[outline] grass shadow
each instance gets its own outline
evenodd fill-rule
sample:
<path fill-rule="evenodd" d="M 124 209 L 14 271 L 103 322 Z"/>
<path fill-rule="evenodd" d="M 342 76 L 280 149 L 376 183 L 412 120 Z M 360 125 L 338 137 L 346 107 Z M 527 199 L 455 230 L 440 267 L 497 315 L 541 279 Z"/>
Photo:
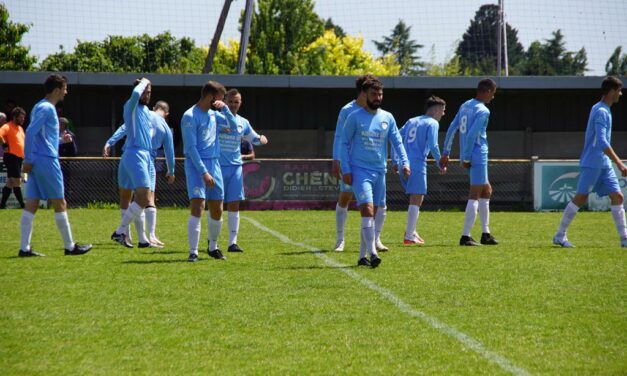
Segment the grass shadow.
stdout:
<path fill-rule="evenodd" d="M 319 250 L 314 252 L 312 251 L 305 250 L 305 251 L 285 252 L 278 253 L 279 255 L 288 256 L 296 256 L 300 255 L 309 254 L 313 255 L 317 253 L 323 253 L 321 254 L 332 252 L 329 250 Z"/>
<path fill-rule="evenodd" d="M 160 264 L 181 263 L 188 263 L 187 259 L 178 259 L 174 260 L 133 260 L 123 261 L 122 264 Z M 200 261 L 204 261 L 202 260 L 197 260 Z"/>

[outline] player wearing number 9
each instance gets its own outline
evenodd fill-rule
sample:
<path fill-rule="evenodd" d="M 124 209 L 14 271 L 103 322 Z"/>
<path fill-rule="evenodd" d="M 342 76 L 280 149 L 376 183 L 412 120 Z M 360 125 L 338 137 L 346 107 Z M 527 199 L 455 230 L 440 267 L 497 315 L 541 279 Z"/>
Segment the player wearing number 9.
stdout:
<path fill-rule="evenodd" d="M 494 97 L 496 89 L 496 83 L 490 79 L 484 79 L 479 82 L 475 97 L 463 103 L 448 129 L 444 144 L 440 167 L 443 168 L 447 166 L 455 134 L 459 129 L 460 137 L 460 159 L 464 167 L 468 170 L 470 177 L 470 190 L 465 215 L 464 228 L 460 241 L 460 245 L 473 246 L 480 245 L 470 235 L 478 211 L 481 219 L 482 229 L 481 244 L 488 245 L 494 245 L 499 244 L 490 233 L 489 226 L 489 202 L 492 192 L 492 188 L 489 182 L 487 169 L 488 155 L 488 145 L 486 131 L 490 115 L 490 111 L 486 106 Z"/>

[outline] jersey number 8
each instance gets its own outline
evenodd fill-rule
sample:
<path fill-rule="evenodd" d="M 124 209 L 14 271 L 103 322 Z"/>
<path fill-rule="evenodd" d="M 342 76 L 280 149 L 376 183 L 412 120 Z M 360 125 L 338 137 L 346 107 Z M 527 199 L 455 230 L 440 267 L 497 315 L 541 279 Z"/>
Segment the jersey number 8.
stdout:
<path fill-rule="evenodd" d="M 461 117 L 460 122 L 460 128 L 459 126 L 460 133 L 461 133 L 465 134 L 467 130 L 467 115 L 466 117 L 465 115 Z"/>

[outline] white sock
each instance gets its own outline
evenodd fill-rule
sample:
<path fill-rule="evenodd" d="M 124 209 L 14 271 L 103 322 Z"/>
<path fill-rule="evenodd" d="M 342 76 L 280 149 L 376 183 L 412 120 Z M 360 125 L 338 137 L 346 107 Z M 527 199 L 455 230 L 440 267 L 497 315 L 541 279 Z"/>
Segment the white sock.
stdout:
<path fill-rule="evenodd" d="M 375 235 L 375 239 L 378 240 L 380 239 L 380 235 L 383 229 L 384 224 L 386 216 L 386 211 L 387 207 L 385 206 L 381 206 L 377 208 L 377 211 L 374 220 Z"/>
<path fill-rule="evenodd" d="M 154 207 L 148 207 L 144 209 L 146 224 L 148 235 L 149 238 L 152 239 L 156 238 L 156 229 L 157 213 L 157 209 Z"/>
<path fill-rule="evenodd" d="M 237 236 L 238 236 L 240 220 L 239 211 L 228 211 L 228 218 L 229 240 L 229 246 L 233 244 L 237 243 Z"/>
<path fill-rule="evenodd" d="M 409 205 L 408 210 L 408 217 L 406 229 L 405 234 L 405 239 L 411 239 L 413 238 L 413 234 L 416 229 L 419 213 L 420 207 L 416 205 Z"/>
<path fill-rule="evenodd" d="M 63 212 L 55 212 L 54 216 L 57 227 L 62 237 L 64 244 L 65 249 L 70 250 L 74 249 L 74 243 L 72 237 L 71 229 L 66 210 Z"/>
<path fill-rule="evenodd" d="M 490 214 L 489 203 L 489 199 L 480 198 L 479 201 L 478 210 L 482 226 L 482 232 L 485 233 L 490 233 L 489 224 Z"/>
<path fill-rule="evenodd" d="M 188 239 L 190 254 L 194 254 L 198 255 L 198 245 L 200 237 L 201 231 L 201 218 L 190 215 L 188 222 Z"/>
<path fill-rule="evenodd" d="M 343 208 L 338 204 L 336 204 L 336 238 L 338 243 L 344 240 L 344 235 L 345 225 L 347 218 L 348 208 Z"/>
<path fill-rule="evenodd" d="M 135 218 L 133 222 L 134 222 L 137 234 L 138 234 L 138 241 L 141 243 L 149 243 L 149 240 L 146 235 L 145 228 L 145 214 L 143 209 L 140 214 L 136 217 Z"/>
<path fill-rule="evenodd" d="M 209 250 L 213 251 L 218 248 L 218 239 L 221 231 L 223 220 L 215 220 L 210 217 L 210 214 L 208 214 L 208 228 Z"/>
<path fill-rule="evenodd" d="M 23 209 L 20 224 L 20 250 L 25 251 L 30 251 L 30 245 L 32 233 L 34 214 L 27 211 Z"/>
<path fill-rule="evenodd" d="M 478 201 L 476 200 L 468 199 L 467 206 L 465 212 L 465 216 L 463 232 L 462 236 L 470 236 L 471 231 L 476 219 L 478 207 Z"/>
<path fill-rule="evenodd" d="M 574 218 L 580 207 L 576 206 L 571 200 L 564 210 L 562 218 L 556 235 L 559 237 L 564 237 L 570 224 Z"/>
<path fill-rule="evenodd" d="M 127 235 L 128 227 L 132 221 L 133 222 L 136 217 L 140 215 L 143 209 L 135 202 L 133 202 L 126 211 L 121 221 L 120 225 L 116 231 L 117 234 L 126 233 Z"/>
<path fill-rule="evenodd" d="M 359 259 L 366 257 L 368 254 L 368 252 L 365 240 L 364 239 L 364 231 L 362 230 L 360 230 L 360 238 L 359 255 Z"/>
<path fill-rule="evenodd" d="M 377 256 L 377 252 L 375 246 L 375 237 L 374 218 L 370 217 L 362 217 L 361 223 L 362 241 L 364 242 L 364 246 L 366 253 Z"/>
<path fill-rule="evenodd" d="M 126 232 L 125 232 L 127 235 L 129 241 L 133 241 L 131 239 L 130 223 L 127 227 Z M 120 209 L 121 215 L 121 220 L 122 220 L 125 214 L 127 209 Z"/>
<path fill-rule="evenodd" d="M 612 205 L 611 208 L 612 215 L 615 223 L 616 228 L 621 239 L 627 238 L 627 231 L 625 215 L 625 208 L 621 205 Z"/>

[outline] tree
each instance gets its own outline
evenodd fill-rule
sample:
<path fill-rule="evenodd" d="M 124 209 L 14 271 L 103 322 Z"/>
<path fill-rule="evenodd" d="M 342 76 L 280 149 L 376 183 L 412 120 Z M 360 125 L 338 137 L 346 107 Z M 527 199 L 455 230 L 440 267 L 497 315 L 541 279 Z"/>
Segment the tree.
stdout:
<path fill-rule="evenodd" d="M 544 44 L 537 41 L 532 42 L 525 55 L 525 60 L 520 63 L 519 70 L 523 75 L 536 75 L 540 76 L 567 75 L 579 76 L 583 75 L 587 69 L 587 55 L 584 47 L 576 52 L 566 51 L 564 37 L 559 29 L 552 33 L 553 37 L 546 40 Z"/>
<path fill-rule="evenodd" d="M 300 52 L 324 33 L 324 22 L 314 11 L 314 4 L 312 0 L 257 0 L 257 9 L 253 12 L 252 19 L 246 69 L 249 74 L 293 74 L 297 69 Z M 239 24 L 243 23 L 243 13 Z"/>
<path fill-rule="evenodd" d="M 0 70 L 22 71 L 25 70 L 27 71 L 32 69 L 37 60 L 34 56 L 29 56 L 30 48 L 20 45 L 23 35 L 29 31 L 31 25 L 9 22 L 9 14 L 8 10 L 4 4 L 0 2 Z"/>
<path fill-rule="evenodd" d="M 445 62 L 440 64 L 436 63 L 435 45 L 432 45 L 429 54 L 429 62 L 425 64 L 425 71 L 426 75 L 431 76 L 459 76 L 461 72 L 460 61 L 459 56 L 450 57 L 451 53 L 449 53 L 445 59 Z"/>
<path fill-rule="evenodd" d="M 205 51 L 195 46 L 194 41 L 185 37 L 178 40 L 167 31 L 154 37 L 146 35 L 126 37 L 113 35 L 107 37 L 103 42 L 79 42 L 72 53 L 65 52 L 61 46 L 61 52 L 48 56 L 41 64 L 41 69 L 48 71 L 108 72 L 145 72 L 168 73 L 200 73 L 203 68 Z"/>
<path fill-rule="evenodd" d="M 333 30 L 327 30 L 324 35 L 319 38 L 304 49 L 301 55 L 301 60 L 297 74 L 314 75 L 357 75 L 369 73 L 381 76 L 399 75 L 400 66 L 395 60 L 394 55 L 387 55 L 379 60 L 375 59 L 371 54 L 363 50 L 364 41 L 362 37 L 353 37 L 348 35 L 344 37 L 338 37 Z"/>
<path fill-rule="evenodd" d="M 627 54 L 621 54 L 622 47 L 618 45 L 608 60 L 605 66 L 605 70 L 608 75 L 623 75 L 621 76 L 627 75 Z"/>
<path fill-rule="evenodd" d="M 493 75 L 496 73 L 498 48 L 497 44 L 498 14 L 499 9 L 498 5 L 492 4 L 487 4 L 481 6 L 476 13 L 457 48 L 456 55 L 459 59 L 460 66 L 463 74 L 470 75 Z M 506 23 L 506 30 L 508 61 L 510 69 L 510 74 L 516 74 L 518 65 L 524 57 L 524 49 L 517 36 L 518 31 Z"/>
<path fill-rule="evenodd" d="M 333 30 L 336 36 L 340 37 L 344 37 L 347 35 L 346 34 L 342 27 L 333 23 L 332 19 L 328 18 L 325 22 L 324 27 L 325 31 L 328 30 Z"/>
<path fill-rule="evenodd" d="M 416 54 L 423 45 L 418 44 L 415 40 L 410 39 L 411 26 L 407 26 L 402 19 L 398 23 L 394 28 L 390 36 L 384 36 L 382 41 L 373 41 L 377 49 L 385 56 L 390 54 L 394 55 L 401 68 L 400 75 L 406 76 L 409 75 L 415 75 L 420 74 L 425 65 Z"/>

